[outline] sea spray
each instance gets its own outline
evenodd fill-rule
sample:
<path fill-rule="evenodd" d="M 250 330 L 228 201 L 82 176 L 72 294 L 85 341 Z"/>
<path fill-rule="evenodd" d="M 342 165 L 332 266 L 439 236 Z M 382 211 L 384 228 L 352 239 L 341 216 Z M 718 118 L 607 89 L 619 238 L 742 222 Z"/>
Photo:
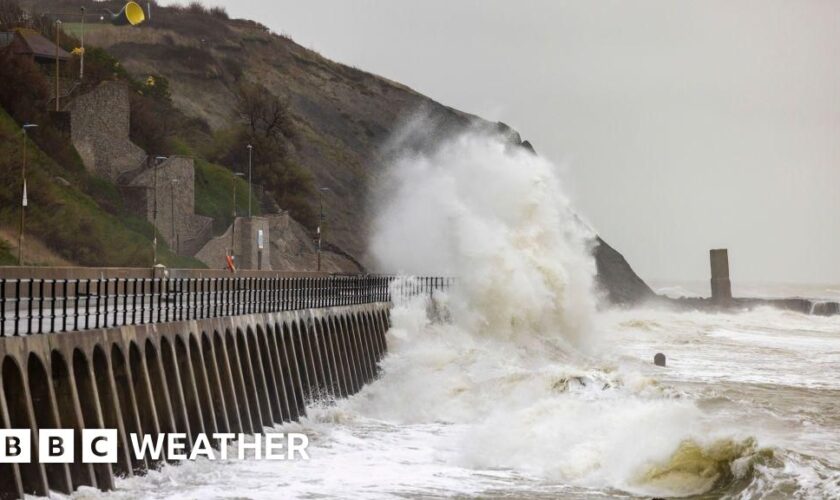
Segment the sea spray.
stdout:
<path fill-rule="evenodd" d="M 592 291 L 595 266 L 590 250 L 593 234 L 573 213 L 561 188 L 557 167 L 525 149 L 506 142 L 502 136 L 476 132 L 452 138 L 428 154 L 412 153 L 395 159 L 383 183 L 384 198 L 376 210 L 371 251 L 381 269 L 409 274 L 420 273 L 457 276 L 458 289 L 449 302 L 453 320 L 466 331 L 480 331 L 482 335 L 528 342 L 548 334 L 565 348 L 587 349 L 594 341 L 592 322 L 595 305 Z M 412 127 L 422 128 L 422 123 L 413 122 Z"/>
<path fill-rule="evenodd" d="M 432 298 L 418 297 L 396 304 L 389 334 L 390 356 L 383 361 L 383 377 L 346 405 L 365 416 L 409 425 L 436 422 L 461 426 L 458 465 L 475 468 L 505 468 L 585 487 L 614 488 L 637 493 L 670 491 L 675 494 L 703 493 L 717 480 L 707 470 L 679 469 L 679 474 L 649 473 L 667 469 L 670 459 L 687 441 L 699 449 L 725 437 L 706 420 L 691 400 L 672 400 L 652 383 L 638 383 L 641 378 L 599 354 L 593 282 L 595 267 L 590 249 L 592 233 L 573 213 L 562 190 L 557 168 L 549 162 L 494 135 L 475 131 L 448 140 L 434 150 L 397 157 L 387 175 L 370 248 L 383 269 L 407 273 L 444 274 L 458 278 L 453 288 Z M 408 278 L 395 284 L 394 296 L 401 296 L 399 287 L 411 286 Z"/>

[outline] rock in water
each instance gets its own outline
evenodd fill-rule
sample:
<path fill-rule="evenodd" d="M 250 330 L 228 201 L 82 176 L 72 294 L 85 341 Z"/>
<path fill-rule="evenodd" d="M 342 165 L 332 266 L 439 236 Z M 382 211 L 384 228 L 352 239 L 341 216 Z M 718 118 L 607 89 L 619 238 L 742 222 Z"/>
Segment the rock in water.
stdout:
<path fill-rule="evenodd" d="M 654 358 L 654 364 L 657 366 L 665 367 L 666 365 L 666 356 L 662 353 L 657 353 Z"/>

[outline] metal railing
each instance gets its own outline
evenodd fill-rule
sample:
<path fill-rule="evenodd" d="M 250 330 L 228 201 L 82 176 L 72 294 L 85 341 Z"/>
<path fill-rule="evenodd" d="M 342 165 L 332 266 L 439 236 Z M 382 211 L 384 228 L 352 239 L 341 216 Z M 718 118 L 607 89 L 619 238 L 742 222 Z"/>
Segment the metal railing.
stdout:
<path fill-rule="evenodd" d="M 0 337 L 75 331 L 118 326 L 193 320 L 210 318 L 391 301 L 390 286 L 394 276 L 356 276 L 334 275 L 321 277 L 251 277 L 191 278 L 32 279 L 0 279 Z M 407 285 L 399 287 L 400 295 L 430 294 L 436 289 L 446 289 L 452 284 L 452 278 L 418 277 L 406 281 Z"/>

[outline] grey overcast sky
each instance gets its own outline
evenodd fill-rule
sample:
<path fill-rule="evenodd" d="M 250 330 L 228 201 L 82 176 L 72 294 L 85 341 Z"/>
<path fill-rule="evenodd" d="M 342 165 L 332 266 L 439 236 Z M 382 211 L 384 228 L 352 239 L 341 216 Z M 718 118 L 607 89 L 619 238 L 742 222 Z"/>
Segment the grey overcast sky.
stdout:
<path fill-rule="evenodd" d="M 209 5 L 224 5 L 232 16 L 255 19 L 325 56 L 401 82 L 445 104 L 511 125 L 555 163 L 567 165 L 569 190 L 579 210 L 611 244 L 621 251 L 643 278 L 661 280 L 707 280 L 709 247 L 729 247 L 733 279 L 746 281 L 840 283 L 840 1 L 780 1 L 571 1 L 363 0 L 354 1 L 210 0 Z"/>

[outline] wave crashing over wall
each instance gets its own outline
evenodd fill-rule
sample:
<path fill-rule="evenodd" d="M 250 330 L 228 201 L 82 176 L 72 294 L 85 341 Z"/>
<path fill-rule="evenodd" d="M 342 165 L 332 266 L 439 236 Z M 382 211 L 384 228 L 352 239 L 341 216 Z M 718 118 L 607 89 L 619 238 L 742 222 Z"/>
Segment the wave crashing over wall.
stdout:
<path fill-rule="evenodd" d="M 748 435 L 734 440 L 706 419 L 691 400 L 674 398 L 672 393 L 612 359 L 600 341 L 593 285 L 595 266 L 591 253 L 593 233 L 573 214 L 557 166 L 494 135 L 474 131 L 447 141 L 431 152 L 406 154 L 396 159 L 388 172 L 378 207 L 371 250 L 382 269 L 410 274 L 444 274 L 458 277 L 456 285 L 446 294 L 414 298 L 394 307 L 389 342 L 391 355 L 383 362 L 383 377 L 347 404 L 364 416 L 408 425 L 437 423 L 458 428 L 458 465 L 474 468 L 502 468 L 582 487 L 661 495 L 686 495 L 706 492 L 751 470 L 751 466 L 733 467 L 736 462 L 750 462 L 757 452 Z"/>

